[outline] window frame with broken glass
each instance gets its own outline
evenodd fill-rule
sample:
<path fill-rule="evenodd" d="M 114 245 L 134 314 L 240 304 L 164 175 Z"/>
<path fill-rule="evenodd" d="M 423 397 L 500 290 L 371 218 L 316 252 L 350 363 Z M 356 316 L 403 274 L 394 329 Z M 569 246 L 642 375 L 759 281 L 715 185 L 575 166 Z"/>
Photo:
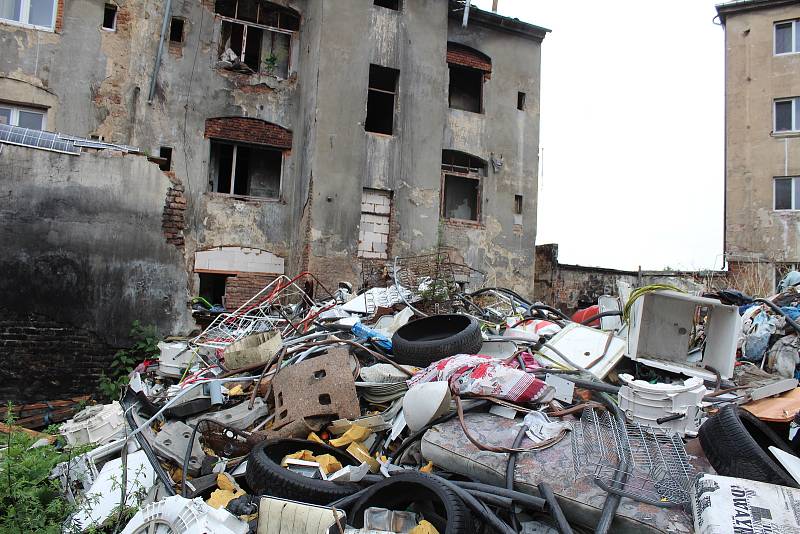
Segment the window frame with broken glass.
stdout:
<path fill-rule="evenodd" d="M 265 145 L 252 144 L 212 138 L 210 142 L 209 153 L 209 184 L 211 193 L 230 197 L 264 201 L 280 201 L 282 193 L 284 159 L 285 155 L 282 149 Z M 264 157 L 258 157 L 259 153 L 263 156 L 268 152 L 278 154 L 279 160 L 277 178 L 277 188 L 269 188 L 270 195 L 253 194 L 253 170 L 249 167 L 254 161 L 264 163 Z M 237 185 L 237 171 L 239 171 L 239 150 L 246 150 L 250 153 L 247 160 L 248 169 L 245 192 Z M 219 190 L 222 185 L 220 177 L 221 166 L 224 161 L 230 161 L 230 174 L 225 180 L 228 184 L 228 192 Z M 222 147 L 232 147 L 230 158 L 225 158 L 221 151 L 226 149 Z M 268 169 L 265 165 L 262 170 Z"/>
<path fill-rule="evenodd" d="M 440 209 L 440 216 L 445 222 L 451 221 L 477 225 L 481 224 L 482 209 L 481 211 L 483 182 L 486 177 L 487 162 L 476 156 L 461 151 L 444 149 L 442 153 Z M 463 203 L 454 208 L 448 201 L 448 190 L 454 189 L 456 180 L 474 188 L 474 202 L 466 207 L 474 212 L 474 218 L 466 218 L 458 216 L 450 216 L 462 207 Z"/>

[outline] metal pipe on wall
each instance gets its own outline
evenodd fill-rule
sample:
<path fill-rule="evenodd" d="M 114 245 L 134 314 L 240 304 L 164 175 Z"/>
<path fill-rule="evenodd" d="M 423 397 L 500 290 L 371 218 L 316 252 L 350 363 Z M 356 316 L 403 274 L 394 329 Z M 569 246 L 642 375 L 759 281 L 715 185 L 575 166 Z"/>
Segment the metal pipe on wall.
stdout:
<path fill-rule="evenodd" d="M 163 51 L 163 47 L 169 22 L 170 21 L 171 7 L 172 0 L 167 0 L 164 15 L 159 43 L 159 45 L 151 78 L 147 102 L 151 103 L 154 95 L 158 71 L 160 67 L 161 59 Z"/>

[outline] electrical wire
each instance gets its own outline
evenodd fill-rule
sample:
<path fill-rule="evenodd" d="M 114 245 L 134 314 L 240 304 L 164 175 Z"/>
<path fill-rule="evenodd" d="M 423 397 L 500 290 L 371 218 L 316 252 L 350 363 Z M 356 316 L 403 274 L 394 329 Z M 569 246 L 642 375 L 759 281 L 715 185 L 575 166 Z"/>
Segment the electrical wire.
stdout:
<path fill-rule="evenodd" d="M 648 293 L 657 291 L 670 290 L 684 293 L 686 292 L 674 286 L 667 284 L 653 284 L 634 289 L 624 307 L 622 316 L 625 323 L 630 323 L 630 312 L 635 301 L 640 297 Z"/>

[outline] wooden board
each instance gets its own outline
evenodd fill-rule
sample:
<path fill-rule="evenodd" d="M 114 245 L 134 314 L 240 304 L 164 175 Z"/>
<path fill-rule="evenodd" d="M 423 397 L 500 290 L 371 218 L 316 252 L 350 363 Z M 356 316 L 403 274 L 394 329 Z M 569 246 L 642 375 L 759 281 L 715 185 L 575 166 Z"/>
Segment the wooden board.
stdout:
<path fill-rule="evenodd" d="M 782 423 L 787 423 L 791 421 L 796 413 L 800 410 L 800 387 L 778 396 L 751 402 L 742 406 L 742 408 L 748 411 L 763 421 Z"/>

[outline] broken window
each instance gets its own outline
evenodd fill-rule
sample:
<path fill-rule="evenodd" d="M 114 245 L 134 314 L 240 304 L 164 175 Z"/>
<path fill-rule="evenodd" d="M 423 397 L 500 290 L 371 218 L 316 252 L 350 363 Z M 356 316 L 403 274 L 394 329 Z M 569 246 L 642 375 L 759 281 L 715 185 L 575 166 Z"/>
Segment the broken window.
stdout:
<path fill-rule="evenodd" d="M 400 0 L 374 0 L 374 5 L 387 8 L 393 10 L 400 10 Z"/>
<path fill-rule="evenodd" d="M 160 170 L 167 172 L 171 170 L 172 151 L 171 147 L 162 146 L 159 150 L 159 158 L 163 161 L 159 164 Z"/>
<path fill-rule="evenodd" d="M 518 110 L 525 110 L 526 93 L 522 92 L 518 92 L 517 107 Z"/>
<path fill-rule="evenodd" d="M 211 167 L 212 173 L 211 182 L 213 191 L 232 195 L 266 198 L 278 198 L 280 194 L 282 159 L 282 152 L 278 150 L 262 148 L 249 145 L 211 140 Z"/>
<path fill-rule="evenodd" d="M 800 20 L 791 20 L 774 24 L 774 55 L 795 53 L 800 52 Z"/>
<path fill-rule="evenodd" d="M 267 2 L 254 0 L 216 0 L 215 11 L 222 18 L 218 56 L 224 67 L 244 72 L 263 73 L 283 78 L 288 78 L 292 36 L 299 28 L 299 17 L 292 11 Z"/>
<path fill-rule="evenodd" d="M 224 306 L 224 300 L 226 288 L 227 278 L 232 275 L 226 274 L 198 273 L 200 282 L 199 295 L 213 305 L 220 305 Z"/>
<path fill-rule="evenodd" d="M 117 6 L 114 4 L 105 4 L 102 28 L 110 30 L 116 30 L 116 24 Z"/>
<path fill-rule="evenodd" d="M 170 33 L 169 38 L 170 42 L 175 43 L 183 43 L 184 27 L 184 20 L 176 17 L 172 17 L 170 25 Z"/>
<path fill-rule="evenodd" d="M 442 157 L 443 192 L 442 197 L 442 217 L 446 219 L 457 219 L 471 221 L 480 221 L 481 182 L 485 174 L 486 164 L 483 160 L 461 152 L 444 149 Z"/>
<path fill-rule="evenodd" d="M 449 91 L 449 107 L 462 110 L 478 113 L 482 113 L 482 98 L 484 73 L 479 70 L 450 64 L 449 69 L 450 76 Z"/>
<path fill-rule="evenodd" d="M 0 124 L 5 124 L 38 130 L 44 130 L 46 125 L 46 112 L 42 110 L 21 107 L 0 102 Z"/>
<path fill-rule="evenodd" d="M 797 98 L 776 100 L 774 103 L 774 132 L 796 131 L 800 130 L 800 105 Z"/>
<path fill-rule="evenodd" d="M 371 132 L 392 135 L 396 93 L 399 70 L 370 64 L 367 106 L 367 114 L 365 122 L 365 130 Z"/>
<path fill-rule="evenodd" d="M 20 24 L 33 26 L 41 29 L 52 30 L 54 26 L 55 17 L 57 6 L 57 0 L 0 0 L 0 20 L 15 22 Z"/>
<path fill-rule="evenodd" d="M 776 177 L 774 180 L 774 210 L 800 210 L 800 177 Z"/>

